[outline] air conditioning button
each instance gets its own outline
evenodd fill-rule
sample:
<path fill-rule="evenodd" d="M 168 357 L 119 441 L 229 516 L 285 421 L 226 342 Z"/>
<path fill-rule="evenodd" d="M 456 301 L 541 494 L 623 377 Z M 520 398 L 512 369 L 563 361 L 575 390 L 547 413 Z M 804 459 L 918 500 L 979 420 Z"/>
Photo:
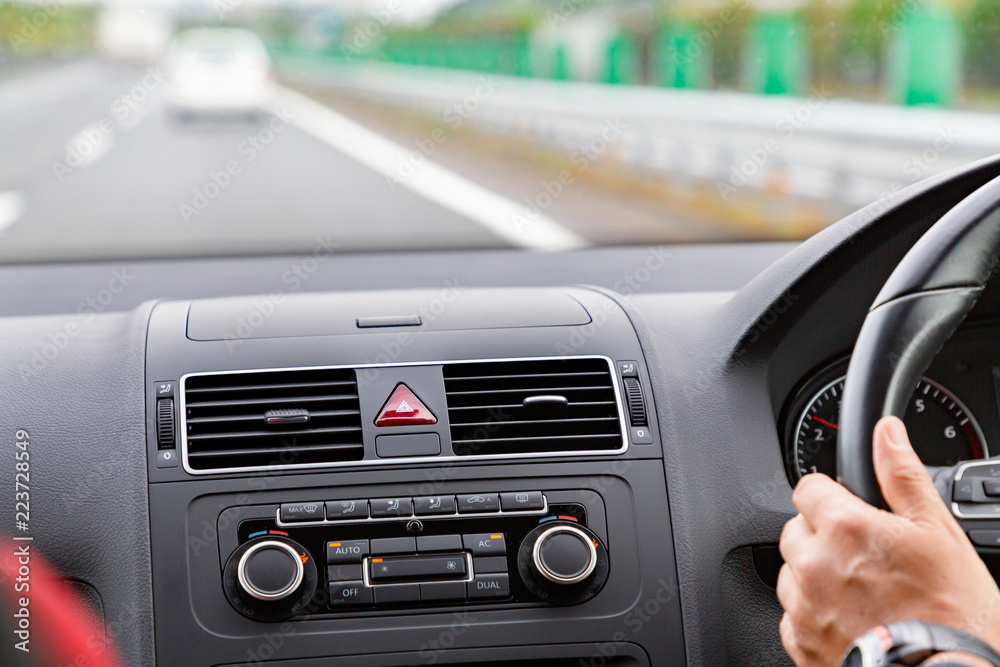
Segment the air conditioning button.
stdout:
<path fill-rule="evenodd" d="M 482 557 L 474 559 L 473 567 L 475 574 L 503 573 L 507 572 L 507 558 L 499 555 L 494 557 Z"/>
<path fill-rule="evenodd" d="M 496 598 L 508 597 L 510 594 L 509 579 L 508 574 L 484 574 L 476 578 L 468 583 L 468 596 L 471 599 Z"/>
<path fill-rule="evenodd" d="M 369 553 L 369 540 L 359 540 L 331 541 L 326 543 L 327 564 L 360 563 L 363 557 Z"/>
<path fill-rule="evenodd" d="M 416 552 L 416 541 L 414 537 L 401 537 L 399 538 L 384 538 L 371 540 L 371 553 L 375 555 L 383 555 L 404 553 L 408 554 Z"/>
<path fill-rule="evenodd" d="M 328 501 L 326 505 L 327 520 L 342 520 L 367 519 L 369 515 L 368 510 L 368 501 L 364 499 L 348 500 Z"/>
<path fill-rule="evenodd" d="M 513 492 L 500 494 L 501 508 L 505 512 L 541 510 L 544 506 L 544 500 L 541 492 Z"/>
<path fill-rule="evenodd" d="M 445 551 L 460 551 L 463 549 L 462 538 L 458 535 L 435 535 L 431 536 L 418 536 L 416 539 L 417 551 L 422 552 Z"/>
<path fill-rule="evenodd" d="M 299 503 L 283 503 L 280 507 L 280 518 L 283 523 L 305 522 L 312 521 L 322 521 L 324 518 L 324 504 L 321 502 L 301 502 Z"/>
<path fill-rule="evenodd" d="M 468 534 L 463 536 L 463 540 L 465 549 L 472 552 L 476 556 L 489 556 L 502 555 L 506 554 L 506 547 L 503 533 L 486 533 L 484 534 Z"/>
<path fill-rule="evenodd" d="M 329 593 L 330 605 L 334 607 L 369 605 L 373 603 L 373 598 L 372 589 L 364 585 L 363 581 L 357 580 L 355 581 L 347 581 L 333 582 L 329 584 Z"/>
<path fill-rule="evenodd" d="M 414 503 L 414 514 L 418 516 L 441 515 L 447 515 L 456 513 L 456 501 L 454 495 L 442 496 L 418 497 L 413 499 Z"/>
<path fill-rule="evenodd" d="M 360 563 L 333 565 L 327 567 L 327 580 L 331 582 L 359 580 L 363 578 L 363 569 Z"/>
<path fill-rule="evenodd" d="M 455 581 L 457 582 L 440 582 L 420 584 L 421 601 L 429 601 L 462 600 L 467 597 L 467 591 L 465 582 Z"/>
<path fill-rule="evenodd" d="M 460 514 L 471 513 L 487 513 L 498 512 L 500 508 L 498 494 L 494 493 L 483 493 L 479 494 L 466 494 L 457 496 L 458 506 L 458 510 Z"/>
<path fill-rule="evenodd" d="M 435 579 L 464 578 L 467 572 L 465 556 L 459 554 L 437 557 L 419 556 L 409 558 L 374 558 L 369 562 L 371 582 L 381 582 L 414 579 Z"/>
<path fill-rule="evenodd" d="M 374 499 L 370 500 L 370 505 L 371 517 L 375 518 L 394 517 L 408 517 L 412 515 L 412 498 L 389 498 L 387 499 Z"/>

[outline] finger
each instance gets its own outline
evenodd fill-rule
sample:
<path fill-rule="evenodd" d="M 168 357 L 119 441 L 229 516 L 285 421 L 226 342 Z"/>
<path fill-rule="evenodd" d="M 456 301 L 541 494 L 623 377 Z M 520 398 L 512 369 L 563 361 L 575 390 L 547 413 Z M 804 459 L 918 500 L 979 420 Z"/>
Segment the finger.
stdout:
<path fill-rule="evenodd" d="M 800 513 L 788 521 L 783 528 L 779 542 L 779 552 L 786 563 L 794 560 L 795 554 L 801 551 L 801 547 L 811 538 L 815 536 L 815 532 L 809 525 L 803 516 Z"/>
<path fill-rule="evenodd" d="M 787 615 L 790 609 L 791 605 L 795 604 L 799 598 L 800 592 L 799 585 L 789 564 L 786 562 L 780 567 L 776 588 L 776 592 L 779 602 Z"/>
<path fill-rule="evenodd" d="M 783 645 L 786 651 L 795 663 L 800 666 L 805 665 L 806 663 L 805 655 L 798 646 L 795 636 L 794 629 L 789 615 L 785 613 L 782 618 L 779 625 L 779 634 Z"/>
<path fill-rule="evenodd" d="M 913 521 L 925 519 L 937 519 L 948 515 L 948 511 L 940 497 L 925 467 L 913 449 L 902 421 L 895 417 L 883 417 L 875 427 L 873 456 L 875 471 L 883 496 L 891 509 L 897 514 Z"/>
<path fill-rule="evenodd" d="M 860 513 L 874 512 L 876 510 L 829 477 L 819 473 L 813 473 L 802 477 L 796 486 L 793 495 L 793 502 L 810 527 L 815 530 L 838 516 L 843 516 L 845 512 Z"/>

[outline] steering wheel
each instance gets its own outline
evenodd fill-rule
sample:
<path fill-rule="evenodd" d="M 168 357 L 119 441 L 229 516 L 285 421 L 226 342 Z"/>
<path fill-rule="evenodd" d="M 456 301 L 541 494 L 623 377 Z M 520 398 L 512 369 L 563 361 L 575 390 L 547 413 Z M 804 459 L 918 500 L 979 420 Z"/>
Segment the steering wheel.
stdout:
<path fill-rule="evenodd" d="M 902 418 L 912 393 L 920 378 L 942 346 L 968 314 L 980 296 L 996 264 L 1000 247 L 1000 181 L 999 177 L 982 186 L 953 208 L 930 228 L 904 257 L 886 282 L 865 319 L 850 362 L 842 398 L 837 450 L 838 480 L 858 497 L 877 507 L 886 507 L 873 468 L 872 443 L 874 426 L 881 417 L 891 415 Z"/>

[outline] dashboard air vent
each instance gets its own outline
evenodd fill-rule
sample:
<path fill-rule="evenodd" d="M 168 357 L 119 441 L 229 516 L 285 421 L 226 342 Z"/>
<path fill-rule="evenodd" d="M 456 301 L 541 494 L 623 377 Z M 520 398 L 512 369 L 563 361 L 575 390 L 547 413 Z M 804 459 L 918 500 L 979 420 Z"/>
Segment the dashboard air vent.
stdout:
<path fill-rule="evenodd" d="M 608 361 L 595 358 L 572 358 L 563 360 L 541 360 L 447 364 L 443 368 L 453 449 L 458 456 L 539 453 L 615 451 L 624 447 L 617 399 Z"/>
<path fill-rule="evenodd" d="M 364 452 L 357 384 L 354 371 L 349 369 L 315 369 L 309 370 L 240 373 L 191 376 L 185 382 L 185 418 L 188 465 L 195 470 L 217 470 L 248 467 L 277 467 L 362 460 Z"/>

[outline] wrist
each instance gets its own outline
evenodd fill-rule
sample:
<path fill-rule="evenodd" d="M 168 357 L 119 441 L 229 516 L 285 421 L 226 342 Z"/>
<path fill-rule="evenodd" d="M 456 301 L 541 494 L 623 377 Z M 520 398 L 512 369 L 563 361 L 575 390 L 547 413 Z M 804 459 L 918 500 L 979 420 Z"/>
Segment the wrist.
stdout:
<path fill-rule="evenodd" d="M 855 641 L 841 659 L 841 667 L 879 667 L 887 665 L 960 665 L 964 667 L 1000 667 L 1000 655 L 986 642 L 975 636 L 952 627 L 911 619 L 873 627 L 870 631 Z"/>

